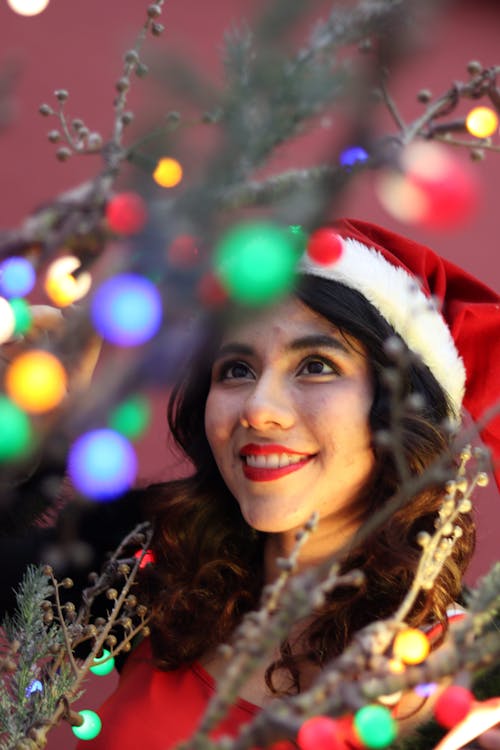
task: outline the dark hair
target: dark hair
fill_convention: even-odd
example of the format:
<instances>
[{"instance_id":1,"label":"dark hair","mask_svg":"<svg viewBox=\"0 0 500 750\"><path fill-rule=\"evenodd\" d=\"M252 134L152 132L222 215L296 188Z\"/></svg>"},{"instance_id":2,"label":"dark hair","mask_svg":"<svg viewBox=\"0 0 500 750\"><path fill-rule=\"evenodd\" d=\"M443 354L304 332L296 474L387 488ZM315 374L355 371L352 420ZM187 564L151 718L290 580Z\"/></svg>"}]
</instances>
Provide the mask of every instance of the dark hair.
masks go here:
<instances>
[{"instance_id":1,"label":"dark hair","mask_svg":"<svg viewBox=\"0 0 500 750\"><path fill-rule=\"evenodd\" d=\"M154 545L157 561L145 580L153 616L152 649L158 666L168 670L200 657L212 647L227 640L245 612L257 606L262 585L262 548L264 535L251 529L241 517L238 506L219 474L204 431L204 408L210 386L211 365L224 323L220 315L194 357L186 377L180 380L171 394L168 407L169 426L176 442L193 463L195 471L192 476L150 488L148 504L155 517ZM443 495L442 486L429 487L404 505L359 549L353 549L344 563L344 569L361 568L367 580L362 590L352 588L336 589L300 638L300 653L287 642L282 644L281 658L268 669L267 680L271 688L275 668L287 668L293 691L300 690L298 664L304 659L320 664L342 651L357 630L373 621L392 615L409 589L422 551L415 539L420 530L432 533ZM385 372L394 364L387 353L386 341L396 333L364 296L342 284L312 276L300 276L295 292L296 298L362 344L372 368L374 397L369 420L374 437L390 425L391 400ZM423 402L420 409L407 409L401 421L401 445L410 474L419 475L442 453L448 451L448 434L442 425L451 412L446 396L430 371L416 356L409 355L409 364L400 375L402 400L411 394L421 394ZM473 552L474 528L470 515L463 515L458 522L463 532L431 589L421 593L406 622L414 626L433 621L441 622L446 630L446 608L460 596L461 578ZM370 481L357 498L356 509L361 521L377 510L396 492L401 482L392 452L374 439L375 468Z\"/></svg>"}]
</instances>

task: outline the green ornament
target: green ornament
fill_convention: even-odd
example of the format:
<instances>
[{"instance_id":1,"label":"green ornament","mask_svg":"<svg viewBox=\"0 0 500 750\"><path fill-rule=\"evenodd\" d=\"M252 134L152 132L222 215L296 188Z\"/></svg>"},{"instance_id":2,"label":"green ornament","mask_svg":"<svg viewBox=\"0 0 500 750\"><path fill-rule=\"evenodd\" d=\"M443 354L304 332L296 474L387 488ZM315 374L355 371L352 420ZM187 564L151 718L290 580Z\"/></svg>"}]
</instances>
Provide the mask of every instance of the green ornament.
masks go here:
<instances>
[{"instance_id":1,"label":"green ornament","mask_svg":"<svg viewBox=\"0 0 500 750\"><path fill-rule=\"evenodd\" d=\"M216 274L231 297L235 300L249 306L265 305L288 293L293 286L298 255L294 238L291 232L273 223L261 221L241 224L229 230L221 239L215 249L214 260Z\"/></svg>"},{"instance_id":2,"label":"green ornament","mask_svg":"<svg viewBox=\"0 0 500 750\"><path fill-rule=\"evenodd\" d=\"M397 734L397 725L390 712L386 707L379 705L367 705L358 710L354 717L354 727L361 740L366 747L376 749L388 747L393 741Z\"/></svg>"},{"instance_id":3,"label":"green ornament","mask_svg":"<svg viewBox=\"0 0 500 750\"><path fill-rule=\"evenodd\" d=\"M91 672L99 676L105 676L113 671L115 665L114 658L110 654L110 650L102 649L102 656L94 660L94 661L90 669Z\"/></svg>"},{"instance_id":4,"label":"green ornament","mask_svg":"<svg viewBox=\"0 0 500 750\"><path fill-rule=\"evenodd\" d=\"M31 329L33 318L30 305L22 298L14 298L9 300L10 305L14 313L15 323L14 335L23 335Z\"/></svg>"},{"instance_id":5,"label":"green ornament","mask_svg":"<svg viewBox=\"0 0 500 750\"><path fill-rule=\"evenodd\" d=\"M151 415L151 409L149 400L145 397L140 395L136 395L119 404L111 413L109 420L109 427L120 433L131 440L138 438L146 429L149 423Z\"/></svg>"},{"instance_id":6,"label":"green ornament","mask_svg":"<svg viewBox=\"0 0 500 750\"><path fill-rule=\"evenodd\" d=\"M0 462L14 460L20 458L26 454L31 446L33 434L30 420L26 413L10 400L6 396L0 395Z\"/></svg>"},{"instance_id":7,"label":"green ornament","mask_svg":"<svg viewBox=\"0 0 500 750\"><path fill-rule=\"evenodd\" d=\"M78 712L83 719L83 723L79 726L73 726L72 730L76 737L83 740L90 740L95 738L100 732L102 727L102 723L97 713L87 709L85 709Z\"/></svg>"}]
</instances>

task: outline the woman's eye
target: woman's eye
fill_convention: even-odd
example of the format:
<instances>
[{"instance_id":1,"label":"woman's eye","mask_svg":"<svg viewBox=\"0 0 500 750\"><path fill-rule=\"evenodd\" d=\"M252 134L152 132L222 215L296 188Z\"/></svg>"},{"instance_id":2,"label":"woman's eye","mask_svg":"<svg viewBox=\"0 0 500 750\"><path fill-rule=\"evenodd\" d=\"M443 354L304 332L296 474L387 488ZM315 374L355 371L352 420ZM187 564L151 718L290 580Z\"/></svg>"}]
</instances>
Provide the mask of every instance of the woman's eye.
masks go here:
<instances>
[{"instance_id":1,"label":"woman's eye","mask_svg":"<svg viewBox=\"0 0 500 750\"><path fill-rule=\"evenodd\" d=\"M251 373L250 368L245 364L241 362L228 362L223 365L220 369L219 374L219 380L232 380L236 379L245 378L252 374Z\"/></svg>"},{"instance_id":2,"label":"woman's eye","mask_svg":"<svg viewBox=\"0 0 500 750\"><path fill-rule=\"evenodd\" d=\"M340 374L339 368L332 363L326 360L317 358L311 358L304 363L301 369L301 373L314 375L333 374Z\"/></svg>"}]
</instances>

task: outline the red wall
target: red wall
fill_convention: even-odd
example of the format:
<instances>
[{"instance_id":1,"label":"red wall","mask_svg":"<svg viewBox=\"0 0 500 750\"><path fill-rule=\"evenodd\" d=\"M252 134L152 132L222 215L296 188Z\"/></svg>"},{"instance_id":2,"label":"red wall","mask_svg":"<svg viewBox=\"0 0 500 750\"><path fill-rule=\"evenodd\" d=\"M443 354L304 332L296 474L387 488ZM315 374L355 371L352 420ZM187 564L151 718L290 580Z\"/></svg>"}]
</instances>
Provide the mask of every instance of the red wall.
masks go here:
<instances>
[{"instance_id":1,"label":"red wall","mask_svg":"<svg viewBox=\"0 0 500 750\"><path fill-rule=\"evenodd\" d=\"M52 0L47 10L38 17L24 18L13 13L5 3L0 4L0 70L9 59L19 65L19 77L13 96L13 118L10 127L0 132L0 153L1 175L0 228L14 227L33 208L94 174L99 165L96 157L75 158L65 165L57 162L45 134L53 126L36 112L41 101L53 102L52 93L57 87L70 90L69 115L83 117L92 129L100 130L106 137L111 125L114 80L119 76L123 51L130 46L143 19L146 0L86 0L82 4L71 0ZM405 118L412 119L421 111L414 94L424 86L439 94L455 80L468 78L464 68L470 59L479 59L485 65L500 64L499 32L500 7L496 1L469 0L452 4L444 19L428 27L423 50L402 68L392 92ZM355 181L342 208L344 213L379 222L430 245L495 288L500 288L497 221L500 154L490 154L486 161L475 166L483 184L484 196L478 213L465 227L439 234L405 228L387 216L375 199L370 175ZM218 0L209 4L197 0L167 1L162 19L167 29L163 37L150 42L151 47L173 47L183 52L213 78L220 70L217 53L224 28L243 17L250 17L262 3L255 0ZM479 548L470 573L470 581L486 571L497 554L496 524L498 511L498 494L491 488L478 495ZM142 473L144 477L170 473L159 435L165 435L163 412L164 394L158 394L154 425L141 447ZM307 138L280 154L279 167L315 162L315 143ZM73 748L72 736L65 726L54 733L48 748ZM82 701L88 707L92 696L96 706L101 697L91 690ZM170 102L155 102L155 110L168 111ZM141 100L142 83L132 99L132 106ZM108 690L113 681L103 680Z\"/></svg>"}]
</instances>

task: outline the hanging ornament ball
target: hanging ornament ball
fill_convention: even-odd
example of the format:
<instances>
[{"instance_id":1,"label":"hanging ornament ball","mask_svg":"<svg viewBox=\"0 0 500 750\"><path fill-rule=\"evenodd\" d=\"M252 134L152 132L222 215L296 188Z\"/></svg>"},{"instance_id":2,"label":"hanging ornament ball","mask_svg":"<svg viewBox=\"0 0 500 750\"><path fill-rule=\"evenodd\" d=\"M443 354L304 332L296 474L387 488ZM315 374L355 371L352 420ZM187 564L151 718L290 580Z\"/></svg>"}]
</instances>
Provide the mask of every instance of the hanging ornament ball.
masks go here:
<instances>
[{"instance_id":1,"label":"hanging ornament ball","mask_svg":"<svg viewBox=\"0 0 500 750\"><path fill-rule=\"evenodd\" d=\"M111 429L101 428L84 433L71 446L68 457L68 472L75 487L83 495L93 500L106 501L115 498L130 488L135 480L137 473L137 460L135 452L130 442L123 436Z\"/></svg>"},{"instance_id":2,"label":"hanging ornament ball","mask_svg":"<svg viewBox=\"0 0 500 750\"><path fill-rule=\"evenodd\" d=\"M390 745L397 735L397 725L391 714L389 709L380 705L367 705L358 710L354 717L354 726L359 737L365 746L369 748L384 748Z\"/></svg>"},{"instance_id":3,"label":"hanging ornament ball","mask_svg":"<svg viewBox=\"0 0 500 750\"><path fill-rule=\"evenodd\" d=\"M434 143L415 142L406 147L402 159L403 172L391 170L381 171L376 182L376 190L379 201L388 213L401 222L435 230L458 228L473 216L479 204L480 186L476 175L469 163L461 160L440 144Z\"/></svg>"},{"instance_id":4,"label":"hanging ornament ball","mask_svg":"<svg viewBox=\"0 0 500 750\"><path fill-rule=\"evenodd\" d=\"M499 122L497 113L491 108L483 106L479 106L472 109L468 114L466 118L466 127L469 133L474 136L480 138L486 138L494 134L498 127Z\"/></svg>"},{"instance_id":5,"label":"hanging ornament ball","mask_svg":"<svg viewBox=\"0 0 500 750\"><path fill-rule=\"evenodd\" d=\"M134 346L145 343L157 333L161 325L162 317L162 302L160 294L155 284L143 276L137 274L125 273L111 278L104 282L97 290L91 302L91 317L95 328L105 340L122 347Z\"/></svg>"},{"instance_id":6,"label":"hanging ornament ball","mask_svg":"<svg viewBox=\"0 0 500 750\"><path fill-rule=\"evenodd\" d=\"M464 687L459 685L451 685L444 690L440 695L437 700L434 707L434 715L437 722L442 726L446 728L452 728L466 717L471 709L474 701L474 697L471 691Z\"/></svg>"},{"instance_id":7,"label":"hanging ornament ball","mask_svg":"<svg viewBox=\"0 0 500 750\"><path fill-rule=\"evenodd\" d=\"M430 644L428 638L421 630L414 628L407 628L396 635L393 645L393 652L395 657L407 664L418 664L424 661L427 657L430 651Z\"/></svg>"},{"instance_id":8,"label":"hanging ornament ball","mask_svg":"<svg viewBox=\"0 0 500 750\"><path fill-rule=\"evenodd\" d=\"M159 160L154 171L153 176L154 181L161 187L169 188L174 187L182 181L183 171L181 164L175 158L164 157Z\"/></svg>"},{"instance_id":9,"label":"hanging ornament ball","mask_svg":"<svg viewBox=\"0 0 500 750\"><path fill-rule=\"evenodd\" d=\"M0 395L0 462L4 462L21 458L28 453L31 446L33 437L30 420L26 413L4 395Z\"/></svg>"},{"instance_id":10,"label":"hanging ornament ball","mask_svg":"<svg viewBox=\"0 0 500 750\"><path fill-rule=\"evenodd\" d=\"M281 227L270 222L252 222L241 224L231 229L224 235L216 246L214 259L216 273L232 298L245 305L256 306L268 304L290 291L293 285L297 260L296 247L289 233Z\"/></svg>"},{"instance_id":11,"label":"hanging ornament ball","mask_svg":"<svg viewBox=\"0 0 500 750\"><path fill-rule=\"evenodd\" d=\"M142 558L140 562L139 567L141 569L145 568L148 564L154 564L156 560L155 556L152 550L149 549L143 554L142 550L138 550L134 555L134 559L138 559Z\"/></svg>"},{"instance_id":12,"label":"hanging ornament ball","mask_svg":"<svg viewBox=\"0 0 500 750\"><path fill-rule=\"evenodd\" d=\"M145 225L147 218L147 210L144 202L140 195L134 192L124 192L116 195L111 198L107 204L105 213L108 225L111 230L119 234L130 235L138 233Z\"/></svg>"},{"instance_id":13,"label":"hanging ornament ball","mask_svg":"<svg viewBox=\"0 0 500 750\"><path fill-rule=\"evenodd\" d=\"M93 711L85 709L78 712L83 719L83 723L79 726L73 726L72 731L78 739L85 740L92 740L99 734L102 728L102 723L98 714Z\"/></svg>"},{"instance_id":14,"label":"hanging ornament ball","mask_svg":"<svg viewBox=\"0 0 500 750\"><path fill-rule=\"evenodd\" d=\"M314 231L309 238L307 245L307 254L312 261L322 265L330 265L338 261L341 256L343 249L342 239L333 228L327 227L323 227Z\"/></svg>"},{"instance_id":15,"label":"hanging ornament ball","mask_svg":"<svg viewBox=\"0 0 500 750\"><path fill-rule=\"evenodd\" d=\"M325 716L319 716L306 720L301 726L297 735L297 743L301 750L347 750L347 746L343 739L336 720Z\"/></svg>"},{"instance_id":16,"label":"hanging ornament ball","mask_svg":"<svg viewBox=\"0 0 500 750\"><path fill-rule=\"evenodd\" d=\"M75 256L68 255L59 258L50 265L47 271L44 282L44 288L47 295L53 303L59 307L65 307L83 298L89 292L92 282L91 273L83 272L76 276L72 274L81 266L81 261Z\"/></svg>"},{"instance_id":17,"label":"hanging ornament ball","mask_svg":"<svg viewBox=\"0 0 500 750\"><path fill-rule=\"evenodd\" d=\"M349 146L342 151L339 159L341 166L345 167L349 169L368 160L369 155L365 149L360 146Z\"/></svg>"},{"instance_id":18,"label":"hanging ornament ball","mask_svg":"<svg viewBox=\"0 0 500 750\"><path fill-rule=\"evenodd\" d=\"M31 307L23 298L15 298L10 300L10 305L14 315L15 321L14 335L25 335L30 329L33 322L33 316Z\"/></svg>"},{"instance_id":19,"label":"hanging ornament ball","mask_svg":"<svg viewBox=\"0 0 500 750\"><path fill-rule=\"evenodd\" d=\"M136 395L129 398L120 404L111 412L109 420L109 427L123 435L130 440L134 440L140 437L146 429L149 423L151 415L151 409L149 400L144 396L140 395Z\"/></svg>"},{"instance_id":20,"label":"hanging ornament ball","mask_svg":"<svg viewBox=\"0 0 500 750\"><path fill-rule=\"evenodd\" d=\"M0 263L0 294L8 298L26 296L33 288L36 281L36 275L34 267L26 258L18 256L13 256Z\"/></svg>"},{"instance_id":21,"label":"hanging ornament ball","mask_svg":"<svg viewBox=\"0 0 500 750\"><path fill-rule=\"evenodd\" d=\"M199 259L199 250L196 238L188 234L180 234L171 241L167 250L167 260L173 265L179 267L191 267L196 264Z\"/></svg>"},{"instance_id":22,"label":"hanging ornament ball","mask_svg":"<svg viewBox=\"0 0 500 750\"><path fill-rule=\"evenodd\" d=\"M14 311L8 301L4 298L0 296L0 345L6 342L14 335L16 324L15 315Z\"/></svg>"},{"instance_id":23,"label":"hanging ornament ball","mask_svg":"<svg viewBox=\"0 0 500 750\"><path fill-rule=\"evenodd\" d=\"M24 16L31 16L38 15L46 9L50 1L51 0L7 0L8 4L14 12Z\"/></svg>"},{"instance_id":24,"label":"hanging ornament ball","mask_svg":"<svg viewBox=\"0 0 500 750\"><path fill-rule=\"evenodd\" d=\"M220 306L227 302L228 298L228 293L215 273L209 271L202 276L197 285L197 295L200 302L208 308Z\"/></svg>"},{"instance_id":25,"label":"hanging ornament ball","mask_svg":"<svg viewBox=\"0 0 500 750\"><path fill-rule=\"evenodd\" d=\"M98 676L105 676L109 674L113 671L115 664L114 658L111 656L111 652L106 649L102 649L102 653L101 657L95 659L91 667L89 668L92 673Z\"/></svg>"},{"instance_id":26,"label":"hanging ornament ball","mask_svg":"<svg viewBox=\"0 0 500 750\"><path fill-rule=\"evenodd\" d=\"M48 351L40 350L31 350L17 356L7 368L5 376L5 387L8 394L21 408L31 413L38 414L46 412L58 406L67 393L67 377L66 372L59 359Z\"/></svg>"}]
</instances>

